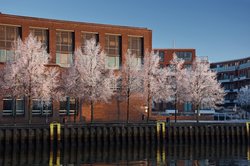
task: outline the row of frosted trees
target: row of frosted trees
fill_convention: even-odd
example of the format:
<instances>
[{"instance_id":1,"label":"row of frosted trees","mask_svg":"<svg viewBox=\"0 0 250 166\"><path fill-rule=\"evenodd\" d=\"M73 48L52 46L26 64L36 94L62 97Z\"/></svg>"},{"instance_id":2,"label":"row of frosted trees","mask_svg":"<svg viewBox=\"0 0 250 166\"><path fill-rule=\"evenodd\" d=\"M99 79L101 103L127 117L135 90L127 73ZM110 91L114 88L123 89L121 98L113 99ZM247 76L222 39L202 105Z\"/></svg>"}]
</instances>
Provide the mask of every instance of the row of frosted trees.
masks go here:
<instances>
[{"instance_id":1,"label":"row of frosted trees","mask_svg":"<svg viewBox=\"0 0 250 166\"><path fill-rule=\"evenodd\" d=\"M146 51L142 63L137 63L135 56L128 50L125 56L125 59L119 72L108 69L105 64L106 55L97 42L93 39L86 41L84 48L79 48L75 51L72 65L61 73L58 68L47 66L50 57L43 45L33 35L29 35L24 42L19 38L13 45L13 56L10 61L6 62L3 70L1 70L1 78L0 83L2 95L10 95L13 99L26 97L28 100L29 122L31 123L32 113L32 99L38 99L42 101L44 105L48 105L51 100L62 100L65 96L75 98L80 107L80 121L82 117L82 103L86 102L90 105L91 111L91 123L94 119L94 107L96 102L109 102L111 97L115 95L126 101L127 105L127 122L129 121L130 105L131 96L135 95L143 100L150 111L152 101L159 102L159 101L168 102L192 102L197 111L203 105L213 107L222 102L224 94L222 89L216 79L216 73L210 70L207 62L196 60L191 68L187 69L184 68L184 61L175 56L171 63L170 67L162 68L159 67L159 57L157 53ZM146 118L149 119L149 110ZM114 92L114 87L119 87L117 88Z\"/></svg>"}]
</instances>

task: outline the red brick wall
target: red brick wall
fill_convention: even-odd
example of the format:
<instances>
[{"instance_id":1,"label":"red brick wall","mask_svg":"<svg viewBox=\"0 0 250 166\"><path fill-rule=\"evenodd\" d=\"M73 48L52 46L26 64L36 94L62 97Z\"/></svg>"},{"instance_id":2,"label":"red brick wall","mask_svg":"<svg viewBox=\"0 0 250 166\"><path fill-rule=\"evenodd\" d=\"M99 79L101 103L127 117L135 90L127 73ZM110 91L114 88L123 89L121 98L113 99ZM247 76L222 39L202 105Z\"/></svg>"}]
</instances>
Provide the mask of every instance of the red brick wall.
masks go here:
<instances>
[{"instance_id":1,"label":"red brick wall","mask_svg":"<svg viewBox=\"0 0 250 166\"><path fill-rule=\"evenodd\" d=\"M32 27L43 28L47 28L49 32L49 42L50 64L47 66L56 66L56 30L68 30L74 32L75 44L75 49L81 45L80 41L80 37L81 31L92 32L97 32L99 35L99 41L102 48L104 47L105 43L105 34L117 34L121 35L122 39L122 62L124 63L126 59L125 55L127 51L128 47L128 36L138 36L143 37L144 41L144 50L148 50L151 51L152 47L152 31L145 28L141 28L121 26L107 25L101 24L85 23L66 21L28 17L0 14L0 24L15 25L22 27L21 34L23 40L29 35L29 28ZM95 104L94 112L94 116L96 121L118 121L117 109L118 111L117 102L114 98L109 104L99 103ZM131 102L130 113L130 117L131 121L141 120L142 112L142 108L143 102L137 99L133 99ZM54 108L53 116L49 117L49 121L61 121L62 123L64 117L59 116L58 110L59 110L59 102L53 102L53 110ZM120 104L120 120L125 121L126 119L126 102L122 101ZM87 122L90 120L90 106L84 103L82 108L83 115ZM12 121L14 117L2 117L0 112L0 123L7 123ZM28 122L28 112L26 112L24 117L17 117L16 120L18 122ZM33 117L31 121L38 123L45 122L45 117ZM0 111L3 108L2 99L0 102ZM69 120L73 121L74 117L70 116ZM1 63L0 67L5 65ZM77 118L79 119L79 115Z\"/></svg>"}]
</instances>

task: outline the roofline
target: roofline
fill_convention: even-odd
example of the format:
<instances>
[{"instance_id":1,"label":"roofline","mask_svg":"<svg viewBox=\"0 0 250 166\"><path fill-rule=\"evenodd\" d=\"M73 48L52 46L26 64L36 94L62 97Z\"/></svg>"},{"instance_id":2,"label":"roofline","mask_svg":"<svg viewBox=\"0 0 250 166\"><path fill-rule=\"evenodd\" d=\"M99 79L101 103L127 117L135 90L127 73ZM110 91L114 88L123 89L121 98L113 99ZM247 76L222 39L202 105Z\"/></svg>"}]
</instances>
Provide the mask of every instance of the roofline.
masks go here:
<instances>
[{"instance_id":1,"label":"roofline","mask_svg":"<svg viewBox=\"0 0 250 166\"><path fill-rule=\"evenodd\" d=\"M153 48L153 50L197 50L194 48Z\"/></svg>"},{"instance_id":2,"label":"roofline","mask_svg":"<svg viewBox=\"0 0 250 166\"><path fill-rule=\"evenodd\" d=\"M247 59L250 59L250 56L248 57L237 59L229 60L216 62L210 63L212 64L225 63L233 62Z\"/></svg>"},{"instance_id":3,"label":"roofline","mask_svg":"<svg viewBox=\"0 0 250 166\"><path fill-rule=\"evenodd\" d=\"M152 31L152 30L145 27L141 27L125 26L120 25L106 24L92 23L76 21L63 20L57 19L44 18L36 17L26 16L14 15L2 13L0 11L0 15L2 15L8 17L16 18L29 19L37 20L48 21L55 22L66 23L64 22L75 24L80 24L96 26L112 27L123 28L136 29L140 29L145 30Z\"/></svg>"}]
</instances>

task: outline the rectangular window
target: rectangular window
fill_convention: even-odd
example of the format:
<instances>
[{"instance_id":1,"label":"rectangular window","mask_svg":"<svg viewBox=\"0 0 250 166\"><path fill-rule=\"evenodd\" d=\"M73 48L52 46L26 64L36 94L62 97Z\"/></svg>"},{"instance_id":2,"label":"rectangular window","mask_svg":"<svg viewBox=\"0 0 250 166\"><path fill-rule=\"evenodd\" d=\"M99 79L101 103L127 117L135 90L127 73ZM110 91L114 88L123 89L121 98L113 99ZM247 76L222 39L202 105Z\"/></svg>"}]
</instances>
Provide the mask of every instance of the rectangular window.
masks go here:
<instances>
[{"instance_id":1,"label":"rectangular window","mask_svg":"<svg viewBox=\"0 0 250 166\"><path fill-rule=\"evenodd\" d=\"M121 36L115 35L106 35L105 38L105 43L106 61L106 66L110 69L119 69L121 64Z\"/></svg>"},{"instance_id":2,"label":"rectangular window","mask_svg":"<svg viewBox=\"0 0 250 166\"><path fill-rule=\"evenodd\" d=\"M39 116L44 115L44 116L48 115L52 115L52 101L49 102L49 104L44 104L44 102L37 99L33 99L32 102L33 103L32 110L32 115L35 116Z\"/></svg>"},{"instance_id":3,"label":"rectangular window","mask_svg":"<svg viewBox=\"0 0 250 166\"><path fill-rule=\"evenodd\" d=\"M73 43L73 32L61 31L57 31L56 34L56 63L62 67L70 67L73 61L73 50L74 52Z\"/></svg>"},{"instance_id":4,"label":"rectangular window","mask_svg":"<svg viewBox=\"0 0 250 166\"><path fill-rule=\"evenodd\" d=\"M8 97L4 97L6 98L3 98L3 110L2 115L5 116L11 116L12 114L12 108L13 102L12 98Z\"/></svg>"},{"instance_id":5,"label":"rectangular window","mask_svg":"<svg viewBox=\"0 0 250 166\"><path fill-rule=\"evenodd\" d=\"M176 52L177 57L181 59L182 59L187 62L191 62L192 60L192 52Z\"/></svg>"},{"instance_id":6,"label":"rectangular window","mask_svg":"<svg viewBox=\"0 0 250 166\"><path fill-rule=\"evenodd\" d=\"M110 88L115 92L120 91L122 86L122 79L116 79L112 80L110 84Z\"/></svg>"},{"instance_id":7,"label":"rectangular window","mask_svg":"<svg viewBox=\"0 0 250 166\"><path fill-rule=\"evenodd\" d=\"M86 32L82 32L81 35L81 46L83 49L86 41L91 39L94 38L97 44L99 41L98 42L99 38L98 40L98 34L96 33Z\"/></svg>"},{"instance_id":8,"label":"rectangular window","mask_svg":"<svg viewBox=\"0 0 250 166\"><path fill-rule=\"evenodd\" d=\"M164 51L159 51L159 54L160 60L158 61L163 62L164 62Z\"/></svg>"},{"instance_id":9,"label":"rectangular window","mask_svg":"<svg viewBox=\"0 0 250 166\"><path fill-rule=\"evenodd\" d=\"M77 114L76 104L76 100L74 98L66 97L66 99L65 100L61 100L60 103L60 107L59 114L62 115L72 115Z\"/></svg>"},{"instance_id":10,"label":"rectangular window","mask_svg":"<svg viewBox=\"0 0 250 166\"><path fill-rule=\"evenodd\" d=\"M5 97L4 99L3 97L3 116L15 116L24 115L24 100L22 99L17 99L15 100L9 97ZM14 110L13 106L14 107L13 103L15 103L16 101L16 106L15 104L16 108L15 107L16 111L12 111Z\"/></svg>"},{"instance_id":11,"label":"rectangular window","mask_svg":"<svg viewBox=\"0 0 250 166\"><path fill-rule=\"evenodd\" d=\"M47 50L48 53L49 51L48 45L49 47L48 40L48 30L46 29L30 28L30 33L32 33L36 38L37 36L38 42L39 40L42 44L44 48L45 47Z\"/></svg>"},{"instance_id":12,"label":"rectangular window","mask_svg":"<svg viewBox=\"0 0 250 166\"><path fill-rule=\"evenodd\" d=\"M5 62L12 59L11 54L12 56L13 51L12 50L12 43L18 39L19 36L20 38L20 27L14 26L0 25L0 62Z\"/></svg>"},{"instance_id":13,"label":"rectangular window","mask_svg":"<svg viewBox=\"0 0 250 166\"><path fill-rule=\"evenodd\" d=\"M24 105L25 107L24 103L24 99L16 99L16 113L17 117L19 115L24 115Z\"/></svg>"},{"instance_id":14,"label":"rectangular window","mask_svg":"<svg viewBox=\"0 0 250 166\"><path fill-rule=\"evenodd\" d=\"M142 64L143 62L143 54L144 50L143 45L143 38L141 37L134 37L130 36L128 39L128 48L131 52L131 53L135 55L135 60L134 60L136 64Z\"/></svg>"}]
</instances>

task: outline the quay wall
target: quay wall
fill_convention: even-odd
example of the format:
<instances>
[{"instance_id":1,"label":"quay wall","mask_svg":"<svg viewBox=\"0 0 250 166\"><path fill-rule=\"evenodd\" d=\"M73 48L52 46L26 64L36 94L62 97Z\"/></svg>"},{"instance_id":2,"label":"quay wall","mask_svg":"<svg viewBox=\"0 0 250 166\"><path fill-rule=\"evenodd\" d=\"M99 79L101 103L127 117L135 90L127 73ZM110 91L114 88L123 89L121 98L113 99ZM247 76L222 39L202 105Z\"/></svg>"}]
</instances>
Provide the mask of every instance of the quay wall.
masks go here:
<instances>
[{"instance_id":1,"label":"quay wall","mask_svg":"<svg viewBox=\"0 0 250 166\"><path fill-rule=\"evenodd\" d=\"M146 144L151 143L156 144L208 144L206 145L215 144L250 144L250 136L249 131L250 123L183 123L172 123L159 122L155 123L135 123L131 124L121 123L83 124L64 124L42 125L36 125L0 126L0 144L14 144L18 143L35 145L36 144L47 144L53 141L59 143L75 145L89 145L93 144L98 145L98 144L107 145L127 145Z\"/></svg>"}]
</instances>

